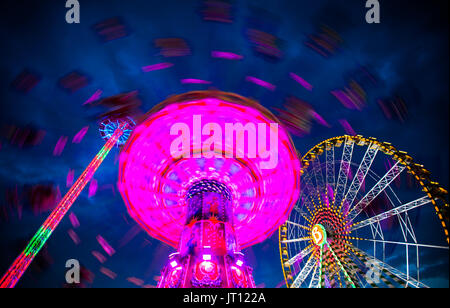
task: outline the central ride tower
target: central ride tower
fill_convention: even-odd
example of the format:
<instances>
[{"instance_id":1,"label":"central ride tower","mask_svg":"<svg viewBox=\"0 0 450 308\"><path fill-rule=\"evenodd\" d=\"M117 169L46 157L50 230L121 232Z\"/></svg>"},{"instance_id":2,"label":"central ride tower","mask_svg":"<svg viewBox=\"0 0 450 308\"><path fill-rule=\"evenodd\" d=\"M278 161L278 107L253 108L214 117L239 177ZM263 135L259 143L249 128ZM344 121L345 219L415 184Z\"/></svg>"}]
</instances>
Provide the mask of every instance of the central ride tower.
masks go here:
<instances>
[{"instance_id":1,"label":"central ride tower","mask_svg":"<svg viewBox=\"0 0 450 308\"><path fill-rule=\"evenodd\" d=\"M255 286L251 268L247 263L241 250L267 239L287 218L299 196L300 164L297 154L289 135L275 116L257 102L232 93L217 91L196 91L170 97L150 110L136 128L121 151L118 186L130 215L152 236L177 250L170 255L162 271L158 286L164 288L182 287L195 288L250 288ZM226 133L230 126L233 130L231 137Z\"/></svg>"}]
</instances>

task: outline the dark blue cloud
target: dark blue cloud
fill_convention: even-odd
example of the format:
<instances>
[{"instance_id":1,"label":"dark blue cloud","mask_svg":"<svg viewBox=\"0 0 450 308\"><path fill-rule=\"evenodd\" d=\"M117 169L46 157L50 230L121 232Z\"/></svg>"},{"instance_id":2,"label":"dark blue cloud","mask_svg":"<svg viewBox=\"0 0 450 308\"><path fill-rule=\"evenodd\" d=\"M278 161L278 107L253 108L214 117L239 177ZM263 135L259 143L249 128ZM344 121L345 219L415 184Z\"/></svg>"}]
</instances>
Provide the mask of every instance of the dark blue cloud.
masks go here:
<instances>
[{"instance_id":1,"label":"dark blue cloud","mask_svg":"<svg viewBox=\"0 0 450 308\"><path fill-rule=\"evenodd\" d=\"M448 1L381 1L381 24L366 24L364 1L234 1L235 21L231 24L203 22L198 13L199 1L117 1L81 1L81 24L65 24L64 1L33 1L5 0L0 5L0 124L24 126L30 124L47 131L42 144L29 149L19 149L0 138L0 194L12 187L50 181L65 191L65 177L71 168L78 176L102 145L90 110L81 106L98 88L103 89L103 97L138 89L144 112L169 95L208 87L195 85L181 85L180 78L210 79L215 87L258 99L267 108L281 107L286 96L293 95L305 100L330 123L331 129L313 123L312 132L303 138L294 138L298 150L303 153L324 139L346 133L337 120L346 118L357 133L387 141L408 152L431 171L435 180L447 188L449 183L448 114ZM64 263L66 259L77 258L96 275L93 286L134 286L125 279L134 276L153 284L171 249L141 232L103 265L119 275L114 281L99 272L99 263L91 254L91 250L101 250L95 238L99 233L115 245L135 223L128 215L119 193L103 190L90 199L84 191L72 210L82 223L76 231L82 242L77 247L68 236L69 220L65 218L47 245L54 262L46 272L32 271L25 276L20 286L61 286L64 278ZM254 54L245 36L245 27L253 5L272 13L276 34L282 41L284 56L280 61L269 61ZM361 111L348 110L330 94L331 90L344 87L347 81L344 76L360 65L370 66L379 80L378 86L367 89L367 106ZM15 242L31 237L45 218L44 214L36 217L26 212L21 220L14 216L0 224L0 272L4 271L15 256ZM255 265L255 281L274 288L283 278L280 265L276 234L264 243L255 246L248 252L250 261ZM163 37L181 37L189 44L193 55L169 60L176 65L166 70L143 74L140 67L168 60L157 56L152 40ZM344 41L342 48L334 57L326 59L305 46L303 42L321 24L326 24L338 32ZM102 44L91 29L94 24L114 16L121 16L131 31L128 37ZM387 120L376 103L377 98L401 95L408 107L408 117L405 123ZM57 85L59 79L74 69L86 73L92 81L88 86L70 95ZM11 81L26 68L40 73L41 82L26 95L10 89ZM118 166L113 161L118 149L113 150L95 176L101 186L116 183ZM211 59L210 50L224 50L244 55L244 60L237 62ZM273 93L245 81L246 74L274 83L278 88ZM310 93L289 78L289 72L297 73L313 84L314 90ZM60 136L68 136L69 141L61 156L52 156L53 149ZM72 144L71 139L81 128L89 125L89 131L81 144ZM439 272L430 267L430 277L448 284L448 274L439 278Z\"/></svg>"}]
</instances>

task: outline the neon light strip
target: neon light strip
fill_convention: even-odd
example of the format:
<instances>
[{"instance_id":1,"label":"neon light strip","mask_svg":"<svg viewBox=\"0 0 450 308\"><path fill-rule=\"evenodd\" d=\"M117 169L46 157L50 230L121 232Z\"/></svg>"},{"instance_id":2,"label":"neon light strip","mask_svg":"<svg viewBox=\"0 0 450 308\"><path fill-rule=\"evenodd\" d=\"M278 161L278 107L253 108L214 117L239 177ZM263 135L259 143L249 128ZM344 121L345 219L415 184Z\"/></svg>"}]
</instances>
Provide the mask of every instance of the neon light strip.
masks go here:
<instances>
[{"instance_id":1,"label":"neon light strip","mask_svg":"<svg viewBox=\"0 0 450 308\"><path fill-rule=\"evenodd\" d=\"M348 281L351 284L352 288L356 288L355 284L353 282L349 276L347 272L344 268L343 266L335 254L331 246L332 245L328 245L328 247L334 258L337 262L339 266L343 272L345 277Z\"/></svg>"},{"instance_id":2,"label":"neon light strip","mask_svg":"<svg viewBox=\"0 0 450 308\"><path fill-rule=\"evenodd\" d=\"M323 255L323 246L325 245L321 245L320 248L320 258L319 263L320 261L319 266L319 279L318 288L321 288L322 287L321 283L322 285L322 271Z\"/></svg>"},{"instance_id":3,"label":"neon light strip","mask_svg":"<svg viewBox=\"0 0 450 308\"><path fill-rule=\"evenodd\" d=\"M92 178L95 172L103 161L106 156L118 140L123 133L123 129L117 129L114 133L80 176L57 206L52 212L31 240L25 249L17 258L5 274L0 281L0 288L13 288L17 283L50 236L64 216L70 208L86 185Z\"/></svg>"}]
</instances>

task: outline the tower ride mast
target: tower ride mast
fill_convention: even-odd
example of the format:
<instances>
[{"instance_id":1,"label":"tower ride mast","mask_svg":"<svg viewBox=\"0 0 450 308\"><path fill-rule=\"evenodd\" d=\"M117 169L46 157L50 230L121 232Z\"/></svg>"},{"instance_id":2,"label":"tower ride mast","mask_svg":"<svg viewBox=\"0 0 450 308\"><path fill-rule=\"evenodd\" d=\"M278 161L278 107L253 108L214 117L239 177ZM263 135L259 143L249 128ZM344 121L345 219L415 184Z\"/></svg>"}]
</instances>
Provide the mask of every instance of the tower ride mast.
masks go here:
<instances>
[{"instance_id":1,"label":"tower ride mast","mask_svg":"<svg viewBox=\"0 0 450 308\"><path fill-rule=\"evenodd\" d=\"M0 282L0 288L14 288L24 273L51 235L67 212L78 197L86 185L92 178L94 174L114 145L118 143L119 139L124 133L127 123L120 124L102 148L62 199L30 241L25 249L16 259L1 279Z\"/></svg>"}]
</instances>

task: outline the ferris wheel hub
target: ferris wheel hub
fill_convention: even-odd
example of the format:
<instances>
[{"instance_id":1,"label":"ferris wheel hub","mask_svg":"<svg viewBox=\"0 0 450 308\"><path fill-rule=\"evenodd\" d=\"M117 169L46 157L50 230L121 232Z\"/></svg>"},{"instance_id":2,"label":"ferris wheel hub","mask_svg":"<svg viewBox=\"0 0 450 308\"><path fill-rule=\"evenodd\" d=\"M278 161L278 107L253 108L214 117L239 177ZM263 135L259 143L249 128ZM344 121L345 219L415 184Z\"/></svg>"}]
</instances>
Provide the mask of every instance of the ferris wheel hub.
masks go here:
<instances>
[{"instance_id":1,"label":"ferris wheel hub","mask_svg":"<svg viewBox=\"0 0 450 308\"><path fill-rule=\"evenodd\" d=\"M327 234L326 230L324 226L320 224L316 224L312 229L312 238L314 243L318 246L323 246L327 241Z\"/></svg>"}]
</instances>

